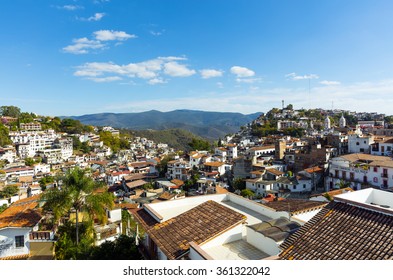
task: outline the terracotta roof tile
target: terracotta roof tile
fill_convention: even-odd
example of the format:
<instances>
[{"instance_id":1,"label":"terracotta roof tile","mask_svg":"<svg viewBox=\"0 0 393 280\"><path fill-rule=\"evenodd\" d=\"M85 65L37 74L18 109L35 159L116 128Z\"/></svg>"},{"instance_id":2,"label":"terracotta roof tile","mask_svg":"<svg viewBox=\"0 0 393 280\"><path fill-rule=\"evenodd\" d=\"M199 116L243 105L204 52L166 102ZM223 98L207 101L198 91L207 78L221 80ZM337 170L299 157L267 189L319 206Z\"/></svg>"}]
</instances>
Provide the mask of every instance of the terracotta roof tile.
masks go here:
<instances>
[{"instance_id":1,"label":"terracotta roof tile","mask_svg":"<svg viewBox=\"0 0 393 280\"><path fill-rule=\"evenodd\" d=\"M36 225L40 221L42 217L40 209L35 209L38 205L38 200L40 196L34 196L29 198L17 201L4 211L0 215L0 228L13 227L32 227Z\"/></svg>"},{"instance_id":2,"label":"terracotta roof tile","mask_svg":"<svg viewBox=\"0 0 393 280\"><path fill-rule=\"evenodd\" d=\"M351 259L364 260L379 260L388 259L393 257L393 216L344 203L332 201L300 229L286 240L281 246L280 259L306 259L311 260L334 259L347 260Z\"/></svg>"},{"instance_id":3,"label":"terracotta roof tile","mask_svg":"<svg viewBox=\"0 0 393 280\"><path fill-rule=\"evenodd\" d=\"M132 209L128 211L137 219L137 220L142 226L146 231L158 223L144 208L139 208L137 209Z\"/></svg>"},{"instance_id":4,"label":"terracotta roof tile","mask_svg":"<svg viewBox=\"0 0 393 280\"><path fill-rule=\"evenodd\" d=\"M276 201L272 201L265 204L265 206L269 207L276 210L277 211L284 211L292 213L301 212L299 211L304 211L316 208L321 208L327 204L326 202L313 201L301 199L284 199L286 200Z\"/></svg>"},{"instance_id":5,"label":"terracotta roof tile","mask_svg":"<svg viewBox=\"0 0 393 280\"><path fill-rule=\"evenodd\" d=\"M148 230L148 234L169 259L175 259L185 253L189 250L189 243L193 241L198 245L211 239L234 226L246 220L246 217L241 214L230 209L214 201L207 201L195 207L188 211L162 223L157 224Z\"/></svg>"}]
</instances>

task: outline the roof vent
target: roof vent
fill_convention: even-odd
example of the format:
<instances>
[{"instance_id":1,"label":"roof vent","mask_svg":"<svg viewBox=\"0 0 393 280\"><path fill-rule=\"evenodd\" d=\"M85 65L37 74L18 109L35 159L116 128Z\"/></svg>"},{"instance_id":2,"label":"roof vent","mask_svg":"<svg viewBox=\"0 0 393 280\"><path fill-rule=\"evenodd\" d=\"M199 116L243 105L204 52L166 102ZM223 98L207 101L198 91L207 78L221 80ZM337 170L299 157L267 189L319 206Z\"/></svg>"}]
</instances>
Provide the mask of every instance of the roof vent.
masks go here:
<instances>
[{"instance_id":1,"label":"roof vent","mask_svg":"<svg viewBox=\"0 0 393 280\"><path fill-rule=\"evenodd\" d=\"M380 205L380 207L386 208L390 208L390 206L388 205Z\"/></svg>"}]
</instances>

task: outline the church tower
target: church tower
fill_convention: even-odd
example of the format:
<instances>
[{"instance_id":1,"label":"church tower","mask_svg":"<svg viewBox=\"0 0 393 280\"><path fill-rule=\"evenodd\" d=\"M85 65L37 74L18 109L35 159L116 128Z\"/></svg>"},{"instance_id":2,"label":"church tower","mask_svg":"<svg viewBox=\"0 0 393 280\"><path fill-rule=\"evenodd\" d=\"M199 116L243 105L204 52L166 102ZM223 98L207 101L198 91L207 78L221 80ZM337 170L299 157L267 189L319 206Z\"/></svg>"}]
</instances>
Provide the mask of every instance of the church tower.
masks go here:
<instances>
[{"instance_id":1,"label":"church tower","mask_svg":"<svg viewBox=\"0 0 393 280\"><path fill-rule=\"evenodd\" d=\"M343 115L342 115L339 121L339 127L341 128L345 128L346 126L346 120Z\"/></svg>"},{"instance_id":2,"label":"church tower","mask_svg":"<svg viewBox=\"0 0 393 280\"><path fill-rule=\"evenodd\" d=\"M331 122L329 116L326 116L326 118L324 122L324 126L325 130L329 130L331 127Z\"/></svg>"}]
</instances>

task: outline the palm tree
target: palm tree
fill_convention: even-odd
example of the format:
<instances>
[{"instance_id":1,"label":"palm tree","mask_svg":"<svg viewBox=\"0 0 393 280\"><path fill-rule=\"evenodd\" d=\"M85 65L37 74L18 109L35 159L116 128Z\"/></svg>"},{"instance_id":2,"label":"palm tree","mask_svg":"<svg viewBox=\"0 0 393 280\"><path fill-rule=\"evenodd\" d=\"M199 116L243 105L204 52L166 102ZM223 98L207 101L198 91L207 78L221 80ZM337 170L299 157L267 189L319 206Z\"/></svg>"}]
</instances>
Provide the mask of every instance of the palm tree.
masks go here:
<instances>
[{"instance_id":1,"label":"palm tree","mask_svg":"<svg viewBox=\"0 0 393 280\"><path fill-rule=\"evenodd\" d=\"M342 179L340 181L336 183L336 186L340 188L341 189L342 189L346 188L351 187L351 183Z\"/></svg>"},{"instance_id":2,"label":"palm tree","mask_svg":"<svg viewBox=\"0 0 393 280\"><path fill-rule=\"evenodd\" d=\"M98 192L98 189L102 188L104 184L98 183L91 178L86 176L85 171L79 168L75 168L67 171L67 172L62 180L62 186L60 187L52 188L46 191L43 196L43 200L45 201L44 210L52 210L56 223L63 217L69 216L71 211L75 211L76 217L76 245L78 248L79 242L79 213L82 212L88 214L88 218L91 222L95 217L101 224L107 221L106 208L110 209L114 206L113 198L113 194L106 191L102 192Z\"/></svg>"}]
</instances>

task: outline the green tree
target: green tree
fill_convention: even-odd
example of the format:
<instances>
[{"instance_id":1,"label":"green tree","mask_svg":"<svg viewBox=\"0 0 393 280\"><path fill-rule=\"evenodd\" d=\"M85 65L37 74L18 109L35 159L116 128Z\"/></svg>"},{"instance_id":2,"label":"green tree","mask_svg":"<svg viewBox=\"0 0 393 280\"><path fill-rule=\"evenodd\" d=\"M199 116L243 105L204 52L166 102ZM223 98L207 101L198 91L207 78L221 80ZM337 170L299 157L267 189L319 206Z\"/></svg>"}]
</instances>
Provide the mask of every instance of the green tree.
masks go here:
<instances>
[{"instance_id":1,"label":"green tree","mask_svg":"<svg viewBox=\"0 0 393 280\"><path fill-rule=\"evenodd\" d=\"M236 178L233 182L233 188L236 190L240 190L240 191L245 189L246 187L246 182L241 178Z\"/></svg>"},{"instance_id":2,"label":"green tree","mask_svg":"<svg viewBox=\"0 0 393 280\"><path fill-rule=\"evenodd\" d=\"M351 186L351 183L347 181L341 179L340 181L336 183L336 186L340 188L341 189L347 188Z\"/></svg>"},{"instance_id":3,"label":"green tree","mask_svg":"<svg viewBox=\"0 0 393 280\"><path fill-rule=\"evenodd\" d=\"M34 121L34 117L36 116L32 113L22 112L21 114L20 112L18 119L19 123L29 123Z\"/></svg>"},{"instance_id":4,"label":"green tree","mask_svg":"<svg viewBox=\"0 0 393 280\"><path fill-rule=\"evenodd\" d=\"M4 187L0 192L0 197L7 198L8 198L17 194L18 194L19 190L20 189L16 186L11 185Z\"/></svg>"},{"instance_id":5,"label":"green tree","mask_svg":"<svg viewBox=\"0 0 393 280\"><path fill-rule=\"evenodd\" d=\"M240 195L244 197L248 197L250 198L255 196L255 193L252 191L248 189L243 189L240 194L242 194Z\"/></svg>"},{"instance_id":6,"label":"green tree","mask_svg":"<svg viewBox=\"0 0 393 280\"><path fill-rule=\"evenodd\" d=\"M46 186L51 183L54 183L55 182L55 178L52 176L46 176L42 178L39 181L40 186L42 191L46 190Z\"/></svg>"},{"instance_id":7,"label":"green tree","mask_svg":"<svg viewBox=\"0 0 393 280\"><path fill-rule=\"evenodd\" d=\"M167 172L167 166L168 162L174 159L174 156L172 155L165 155L157 165L157 168L159 172L159 176L161 177L165 177L165 173Z\"/></svg>"},{"instance_id":8,"label":"green tree","mask_svg":"<svg viewBox=\"0 0 393 280\"><path fill-rule=\"evenodd\" d=\"M13 118L18 118L21 113L21 109L15 106L1 106L0 109L0 115L4 116L15 117Z\"/></svg>"},{"instance_id":9,"label":"green tree","mask_svg":"<svg viewBox=\"0 0 393 280\"><path fill-rule=\"evenodd\" d=\"M202 139L192 138L191 142L189 144L190 148L194 150L204 150L209 151L211 148L211 144L207 141Z\"/></svg>"},{"instance_id":10,"label":"green tree","mask_svg":"<svg viewBox=\"0 0 393 280\"><path fill-rule=\"evenodd\" d=\"M135 243L135 238L124 235L120 235L115 241L107 241L100 245L101 246L94 247L88 259L95 260L139 260L143 259L141 254L139 252L137 247Z\"/></svg>"},{"instance_id":11,"label":"green tree","mask_svg":"<svg viewBox=\"0 0 393 280\"><path fill-rule=\"evenodd\" d=\"M7 146L5 145L10 145L12 142L9 137L9 131L7 127L4 124L0 123L0 147Z\"/></svg>"},{"instance_id":12,"label":"green tree","mask_svg":"<svg viewBox=\"0 0 393 280\"><path fill-rule=\"evenodd\" d=\"M76 246L79 246L79 213L87 213L83 216L88 222L92 222L94 218L103 224L107 219L106 212L106 208L112 209L114 202L113 194L106 191L104 192L97 192L97 189L103 188L103 184L96 182L92 178L85 175L85 171L79 168L75 168L67 171L62 181L63 185L59 188L52 188L45 192L42 199L45 201L44 208L46 210L52 210L56 222L58 221L63 217L69 216L72 210L75 212L76 228L75 230L76 234Z\"/></svg>"},{"instance_id":13,"label":"green tree","mask_svg":"<svg viewBox=\"0 0 393 280\"><path fill-rule=\"evenodd\" d=\"M26 166L33 166L35 162L36 161L32 158L29 157L25 159L25 162Z\"/></svg>"},{"instance_id":14,"label":"green tree","mask_svg":"<svg viewBox=\"0 0 393 280\"><path fill-rule=\"evenodd\" d=\"M1 213L7 209L7 207L8 209L7 204L4 204L0 206L0 213Z\"/></svg>"}]
</instances>

